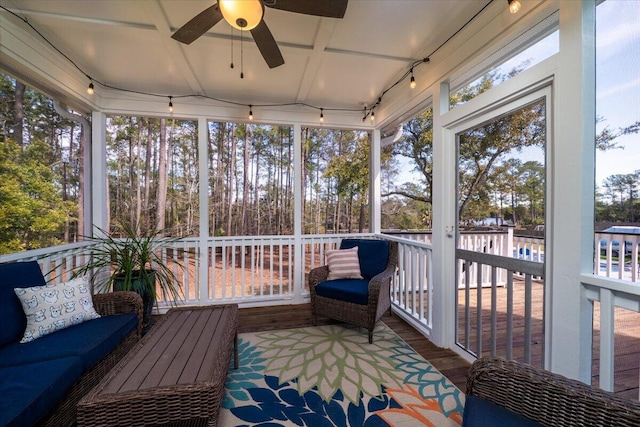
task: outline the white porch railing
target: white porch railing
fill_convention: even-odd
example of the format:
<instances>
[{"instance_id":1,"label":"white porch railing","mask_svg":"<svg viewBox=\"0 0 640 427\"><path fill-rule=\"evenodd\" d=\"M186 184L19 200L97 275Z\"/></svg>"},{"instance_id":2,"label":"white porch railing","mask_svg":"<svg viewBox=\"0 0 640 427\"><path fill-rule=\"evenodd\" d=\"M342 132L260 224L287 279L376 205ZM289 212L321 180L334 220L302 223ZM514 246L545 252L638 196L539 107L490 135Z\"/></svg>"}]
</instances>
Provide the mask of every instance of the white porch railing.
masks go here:
<instances>
[{"instance_id":1,"label":"white porch railing","mask_svg":"<svg viewBox=\"0 0 640 427\"><path fill-rule=\"evenodd\" d=\"M480 252L458 249L456 253L458 281L463 283L463 290L456 293L456 329L457 333L456 342L459 347L476 357L487 354L498 355L542 367L544 357L533 357L532 347L534 338L538 344L544 343L542 326L544 311L544 264L536 262ZM537 355L541 356L544 352L541 347ZM538 286L534 295L534 283ZM516 275L520 276L519 280L513 280ZM534 328L537 334L533 339ZM505 277L504 284L499 281ZM490 289L484 289L489 284Z\"/></svg>"},{"instance_id":2,"label":"white porch railing","mask_svg":"<svg viewBox=\"0 0 640 427\"><path fill-rule=\"evenodd\" d=\"M402 317L406 321L426 336L430 335L433 323L433 300L434 284L432 278L432 256L433 250L431 244L424 243L417 239L409 240L388 235L384 238L398 243L398 271L391 288L391 300L394 307L394 312Z\"/></svg>"},{"instance_id":3,"label":"white porch railing","mask_svg":"<svg viewBox=\"0 0 640 427\"><path fill-rule=\"evenodd\" d=\"M619 279L634 282L640 282L640 266L639 262L640 248L640 235L636 234L617 234L611 233L595 232L595 249L594 258L595 271L597 275Z\"/></svg>"},{"instance_id":4,"label":"white porch railing","mask_svg":"<svg viewBox=\"0 0 640 427\"><path fill-rule=\"evenodd\" d=\"M593 351L589 358L592 362L592 377L599 387L605 390L619 392L630 389L634 395L626 392L626 396L640 400L640 358L638 354L640 341L640 288L635 284L614 279L594 276L582 276L582 285L585 291L582 303L584 307L582 313L589 313L590 317L583 319L581 326L584 336L594 336L594 344L589 348Z\"/></svg>"}]
</instances>

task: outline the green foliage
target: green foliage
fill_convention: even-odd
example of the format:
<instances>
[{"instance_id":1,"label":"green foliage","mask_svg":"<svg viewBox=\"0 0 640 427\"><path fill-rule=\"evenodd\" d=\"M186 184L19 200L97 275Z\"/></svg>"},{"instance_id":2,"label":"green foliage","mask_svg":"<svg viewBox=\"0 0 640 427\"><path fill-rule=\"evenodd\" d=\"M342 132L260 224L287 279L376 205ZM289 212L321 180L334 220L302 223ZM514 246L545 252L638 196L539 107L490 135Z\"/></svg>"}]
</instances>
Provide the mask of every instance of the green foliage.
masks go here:
<instances>
[{"instance_id":1,"label":"green foliage","mask_svg":"<svg viewBox=\"0 0 640 427\"><path fill-rule=\"evenodd\" d=\"M172 303L181 298L181 288L179 282L172 269L174 265L181 269L185 267L179 262L173 261L169 265L164 256L164 249L171 247L178 239L170 237L164 237L162 232L151 229L141 230L138 225L120 224L122 237L117 237L96 226L97 232L92 236L86 236L85 240L92 243L84 253L90 259L87 263L74 270L74 277L90 275L95 289L104 292L111 291L116 280L122 280L121 290L135 291L141 295L152 295L155 302L158 295L157 288ZM112 274L92 274L105 268Z\"/></svg>"},{"instance_id":2,"label":"green foliage","mask_svg":"<svg viewBox=\"0 0 640 427\"><path fill-rule=\"evenodd\" d=\"M59 237L67 220L74 215L75 207L73 203L63 201L59 186L57 186L53 170L46 162L51 153L51 148L42 141L35 141L21 150L20 146L12 140L7 139L0 142L0 202L0 253L9 253L57 245L62 243Z\"/></svg>"}]
</instances>

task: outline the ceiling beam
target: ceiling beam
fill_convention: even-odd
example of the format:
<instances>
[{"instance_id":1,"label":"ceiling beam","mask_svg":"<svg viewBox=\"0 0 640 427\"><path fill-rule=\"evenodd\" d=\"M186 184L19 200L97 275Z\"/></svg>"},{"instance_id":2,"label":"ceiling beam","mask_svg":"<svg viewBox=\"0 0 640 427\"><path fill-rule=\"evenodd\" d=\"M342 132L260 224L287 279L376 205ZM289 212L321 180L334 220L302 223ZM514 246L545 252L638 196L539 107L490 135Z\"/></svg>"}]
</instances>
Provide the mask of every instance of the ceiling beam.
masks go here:
<instances>
[{"instance_id":1,"label":"ceiling beam","mask_svg":"<svg viewBox=\"0 0 640 427\"><path fill-rule=\"evenodd\" d=\"M313 50L307 61L296 99L299 102L304 102L307 98L312 86L316 79L318 70L322 62L324 52L330 40L336 25L336 19L320 19L316 34L314 40Z\"/></svg>"},{"instance_id":2,"label":"ceiling beam","mask_svg":"<svg viewBox=\"0 0 640 427\"><path fill-rule=\"evenodd\" d=\"M158 1L144 1L136 3L149 18L154 25L165 49L174 62L177 68L185 79L193 93L204 94L205 92L202 85L199 80L195 71L187 59L184 53L183 46L170 37L173 33L166 16Z\"/></svg>"}]
</instances>

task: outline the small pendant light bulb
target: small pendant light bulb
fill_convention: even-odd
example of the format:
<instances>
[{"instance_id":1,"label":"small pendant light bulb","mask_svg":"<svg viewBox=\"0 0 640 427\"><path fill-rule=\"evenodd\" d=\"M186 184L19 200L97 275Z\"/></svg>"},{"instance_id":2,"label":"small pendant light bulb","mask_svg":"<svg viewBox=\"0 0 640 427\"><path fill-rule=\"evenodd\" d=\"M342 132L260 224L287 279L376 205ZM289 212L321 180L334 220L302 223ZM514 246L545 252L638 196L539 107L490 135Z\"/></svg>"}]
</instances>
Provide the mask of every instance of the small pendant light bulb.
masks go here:
<instances>
[{"instance_id":1,"label":"small pendant light bulb","mask_svg":"<svg viewBox=\"0 0 640 427\"><path fill-rule=\"evenodd\" d=\"M92 81L91 80L87 89L87 93L90 95L93 95L94 93L94 85Z\"/></svg>"},{"instance_id":2,"label":"small pendant light bulb","mask_svg":"<svg viewBox=\"0 0 640 427\"><path fill-rule=\"evenodd\" d=\"M374 109L372 107L370 117L372 122L374 121L375 117Z\"/></svg>"},{"instance_id":3,"label":"small pendant light bulb","mask_svg":"<svg viewBox=\"0 0 640 427\"><path fill-rule=\"evenodd\" d=\"M172 96L169 96L169 112L172 113L173 113L173 109Z\"/></svg>"},{"instance_id":4,"label":"small pendant light bulb","mask_svg":"<svg viewBox=\"0 0 640 427\"><path fill-rule=\"evenodd\" d=\"M410 87L411 89L415 89L416 85L415 76L414 78L413 71L413 67L411 70Z\"/></svg>"},{"instance_id":5,"label":"small pendant light bulb","mask_svg":"<svg viewBox=\"0 0 640 427\"><path fill-rule=\"evenodd\" d=\"M252 104L251 106L250 104L249 109L250 107L249 114L249 120L253 120Z\"/></svg>"},{"instance_id":6,"label":"small pendant light bulb","mask_svg":"<svg viewBox=\"0 0 640 427\"><path fill-rule=\"evenodd\" d=\"M511 14L515 14L516 13L520 10L521 6L521 3L517 0L508 0L509 9Z\"/></svg>"},{"instance_id":7,"label":"small pendant light bulb","mask_svg":"<svg viewBox=\"0 0 640 427\"><path fill-rule=\"evenodd\" d=\"M323 109L321 107L320 112L320 122L323 123L324 121Z\"/></svg>"}]
</instances>

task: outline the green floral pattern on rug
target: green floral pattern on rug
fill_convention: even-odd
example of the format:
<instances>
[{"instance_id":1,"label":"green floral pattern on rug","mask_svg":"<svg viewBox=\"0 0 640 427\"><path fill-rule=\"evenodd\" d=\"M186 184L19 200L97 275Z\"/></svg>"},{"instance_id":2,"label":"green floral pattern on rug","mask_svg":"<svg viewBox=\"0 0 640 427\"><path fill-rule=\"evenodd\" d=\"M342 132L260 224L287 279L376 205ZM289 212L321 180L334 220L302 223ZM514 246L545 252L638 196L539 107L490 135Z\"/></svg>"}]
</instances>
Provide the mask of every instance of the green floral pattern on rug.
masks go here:
<instances>
[{"instance_id":1,"label":"green floral pattern on rug","mask_svg":"<svg viewBox=\"0 0 640 427\"><path fill-rule=\"evenodd\" d=\"M262 356L267 360L265 375L271 375L279 378L282 383L297 379L298 392L302 394L316 386L324 401L329 401L337 390L341 391L350 402L357 404L360 400L360 392L369 397L381 396L382 392L381 385L397 388L402 387L403 377L395 368L394 353L396 335L387 331L376 331L375 350L368 344L367 337L356 328L347 328L338 324L310 329L301 340L299 330L282 330L256 334L255 345L263 350Z\"/></svg>"},{"instance_id":2,"label":"green floral pattern on rug","mask_svg":"<svg viewBox=\"0 0 640 427\"><path fill-rule=\"evenodd\" d=\"M366 332L354 326L337 325L241 334L239 340L240 365L238 369L230 369L219 421L220 426L346 426L371 427L401 425L424 425L438 427L460 426L465 396L450 382L384 324L380 322L374 332L374 344L369 344Z\"/></svg>"}]
</instances>

